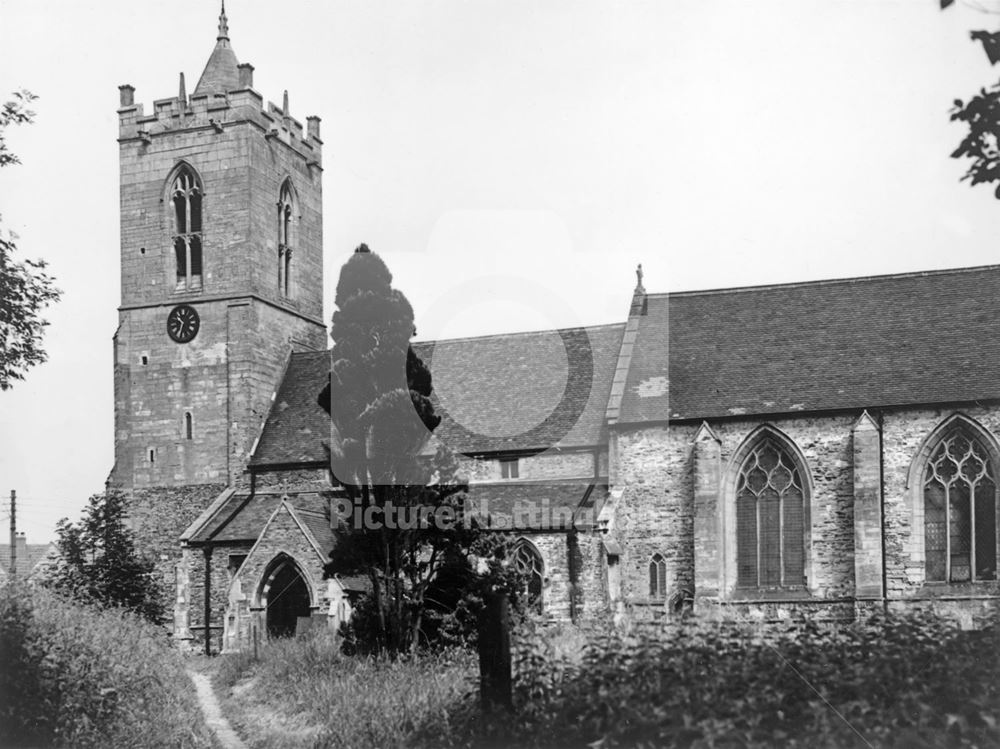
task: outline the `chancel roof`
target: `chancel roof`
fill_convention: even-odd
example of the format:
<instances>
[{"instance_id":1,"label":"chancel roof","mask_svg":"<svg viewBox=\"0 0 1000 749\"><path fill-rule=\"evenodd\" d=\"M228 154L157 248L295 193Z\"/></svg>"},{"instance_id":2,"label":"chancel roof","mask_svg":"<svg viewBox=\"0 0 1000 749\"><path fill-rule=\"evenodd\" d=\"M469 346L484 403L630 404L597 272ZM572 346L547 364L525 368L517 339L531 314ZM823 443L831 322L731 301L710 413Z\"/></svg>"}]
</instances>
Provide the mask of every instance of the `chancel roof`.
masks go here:
<instances>
[{"instance_id":1,"label":"chancel roof","mask_svg":"<svg viewBox=\"0 0 1000 749\"><path fill-rule=\"evenodd\" d=\"M641 317L622 402L620 423L863 408L982 400L1000 396L1000 265L974 268L736 289L647 296L646 314Z\"/></svg>"}]
</instances>

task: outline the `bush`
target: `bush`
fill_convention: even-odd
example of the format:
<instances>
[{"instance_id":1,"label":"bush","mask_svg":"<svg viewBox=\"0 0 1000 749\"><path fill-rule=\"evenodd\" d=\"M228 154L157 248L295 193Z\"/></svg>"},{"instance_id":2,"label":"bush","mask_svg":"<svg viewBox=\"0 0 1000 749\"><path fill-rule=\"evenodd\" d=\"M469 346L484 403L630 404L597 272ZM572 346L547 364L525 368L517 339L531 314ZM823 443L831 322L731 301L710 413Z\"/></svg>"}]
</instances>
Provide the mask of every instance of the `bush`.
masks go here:
<instances>
[{"instance_id":1,"label":"bush","mask_svg":"<svg viewBox=\"0 0 1000 749\"><path fill-rule=\"evenodd\" d=\"M180 655L171 649L161 630L133 615L119 610L101 610L62 599L51 592L7 583L0 590L0 746L27 745L89 747L210 747L211 743Z\"/></svg>"},{"instance_id":2,"label":"bush","mask_svg":"<svg viewBox=\"0 0 1000 749\"><path fill-rule=\"evenodd\" d=\"M601 631L588 633L570 632L571 648L561 646L567 635L529 626L517 637L515 715L485 722L474 709L465 710L468 718L452 738L453 745L575 746L760 747L783 746L834 747L1000 746L998 673L1000 669L1000 636L996 627L977 632L963 632L936 618L892 616L830 630L809 623L767 638L747 629L693 621L680 624L667 631L622 635Z\"/></svg>"}]
</instances>

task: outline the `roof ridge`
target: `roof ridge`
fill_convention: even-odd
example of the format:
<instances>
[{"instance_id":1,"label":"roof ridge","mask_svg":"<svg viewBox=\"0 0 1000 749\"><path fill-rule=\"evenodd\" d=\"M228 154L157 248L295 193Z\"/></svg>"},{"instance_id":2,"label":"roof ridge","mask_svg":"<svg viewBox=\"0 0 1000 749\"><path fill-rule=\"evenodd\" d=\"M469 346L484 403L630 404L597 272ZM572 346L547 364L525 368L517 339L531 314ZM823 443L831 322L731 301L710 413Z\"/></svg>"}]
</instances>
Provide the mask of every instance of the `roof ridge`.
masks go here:
<instances>
[{"instance_id":1,"label":"roof ridge","mask_svg":"<svg viewBox=\"0 0 1000 749\"><path fill-rule=\"evenodd\" d=\"M1000 263L975 266L896 273L877 274L864 276L845 277L830 279L819 279L807 281L798 281L737 287L724 287L713 289L647 293L647 297L656 298L663 298L681 296L694 296L715 294L738 293L769 289L794 288L886 280L935 276L983 271L990 270L1000 271Z\"/></svg>"},{"instance_id":2,"label":"roof ridge","mask_svg":"<svg viewBox=\"0 0 1000 749\"><path fill-rule=\"evenodd\" d=\"M577 330L594 331L624 327L625 321L618 322L579 326L569 326L558 328L552 328L489 334L451 338L416 340L411 343L427 345L441 343L456 343L470 341L480 341L488 339L498 339L554 333Z\"/></svg>"}]
</instances>

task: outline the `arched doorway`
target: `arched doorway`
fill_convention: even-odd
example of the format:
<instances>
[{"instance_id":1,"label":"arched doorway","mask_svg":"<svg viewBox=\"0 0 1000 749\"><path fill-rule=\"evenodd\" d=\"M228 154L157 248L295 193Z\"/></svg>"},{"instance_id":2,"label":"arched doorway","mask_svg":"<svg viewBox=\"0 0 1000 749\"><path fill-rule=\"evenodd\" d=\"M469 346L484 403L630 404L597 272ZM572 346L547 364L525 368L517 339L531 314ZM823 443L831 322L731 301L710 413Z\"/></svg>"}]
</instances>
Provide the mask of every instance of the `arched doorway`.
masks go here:
<instances>
[{"instance_id":1,"label":"arched doorway","mask_svg":"<svg viewBox=\"0 0 1000 749\"><path fill-rule=\"evenodd\" d=\"M269 638L294 636L298 618L311 616L311 599L308 584L291 558L284 556L273 561L269 574L265 575L261 598L266 608L266 626Z\"/></svg>"}]
</instances>

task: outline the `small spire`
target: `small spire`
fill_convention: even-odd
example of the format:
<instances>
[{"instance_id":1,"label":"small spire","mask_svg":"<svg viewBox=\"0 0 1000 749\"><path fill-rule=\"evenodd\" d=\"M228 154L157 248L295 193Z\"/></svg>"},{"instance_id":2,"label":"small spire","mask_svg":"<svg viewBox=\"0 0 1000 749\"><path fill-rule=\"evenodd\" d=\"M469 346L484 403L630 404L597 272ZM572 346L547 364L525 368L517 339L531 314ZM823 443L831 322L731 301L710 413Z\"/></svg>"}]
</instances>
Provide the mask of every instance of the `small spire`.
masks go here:
<instances>
[{"instance_id":1,"label":"small spire","mask_svg":"<svg viewBox=\"0 0 1000 749\"><path fill-rule=\"evenodd\" d=\"M283 98L283 106L282 111L284 116L287 117L289 116L289 100L288 91L284 89Z\"/></svg>"},{"instance_id":2,"label":"small spire","mask_svg":"<svg viewBox=\"0 0 1000 749\"><path fill-rule=\"evenodd\" d=\"M228 31L228 22L225 10L225 5L224 0L222 0L221 7L221 12L219 18L218 34L217 39L222 40L229 40Z\"/></svg>"},{"instance_id":3,"label":"small spire","mask_svg":"<svg viewBox=\"0 0 1000 749\"><path fill-rule=\"evenodd\" d=\"M179 77L179 86L178 99L182 108L187 107L187 98L184 72L180 72Z\"/></svg>"}]
</instances>

